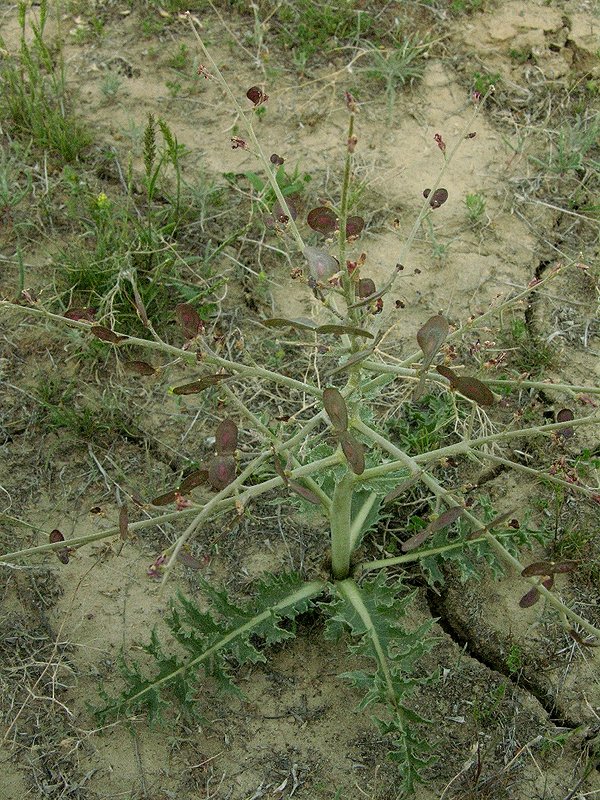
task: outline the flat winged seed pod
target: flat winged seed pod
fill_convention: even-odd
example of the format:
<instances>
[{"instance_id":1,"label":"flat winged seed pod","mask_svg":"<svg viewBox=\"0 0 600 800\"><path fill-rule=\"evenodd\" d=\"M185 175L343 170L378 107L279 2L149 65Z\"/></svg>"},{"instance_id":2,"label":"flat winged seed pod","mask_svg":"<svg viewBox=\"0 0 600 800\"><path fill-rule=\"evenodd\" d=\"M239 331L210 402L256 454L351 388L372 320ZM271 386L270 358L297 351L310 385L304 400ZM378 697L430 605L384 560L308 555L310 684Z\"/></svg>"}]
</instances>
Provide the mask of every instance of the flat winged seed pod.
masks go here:
<instances>
[{"instance_id":1,"label":"flat winged seed pod","mask_svg":"<svg viewBox=\"0 0 600 800\"><path fill-rule=\"evenodd\" d=\"M477 379L467 376L462 377L457 377L452 383L453 387L467 398L472 400L481 406L492 406L495 401L494 395L487 386Z\"/></svg>"},{"instance_id":2,"label":"flat winged seed pod","mask_svg":"<svg viewBox=\"0 0 600 800\"><path fill-rule=\"evenodd\" d=\"M193 382L172 388L172 393L176 395L186 395L198 393L211 386L215 385L228 376L225 372L218 374L205 376Z\"/></svg>"},{"instance_id":3,"label":"flat winged seed pod","mask_svg":"<svg viewBox=\"0 0 600 800\"><path fill-rule=\"evenodd\" d=\"M129 522L128 507L125 503L120 507L119 514L119 526L120 536L121 540L125 541L128 537L128 526Z\"/></svg>"},{"instance_id":4,"label":"flat winged seed pod","mask_svg":"<svg viewBox=\"0 0 600 800\"><path fill-rule=\"evenodd\" d=\"M324 235L329 235L336 230L338 223L337 215L330 207L323 206L312 209L307 216L307 224L314 230Z\"/></svg>"},{"instance_id":5,"label":"flat winged seed pod","mask_svg":"<svg viewBox=\"0 0 600 800\"><path fill-rule=\"evenodd\" d=\"M82 321L93 322L95 317L96 309L87 307L72 307L64 313L64 318L76 321Z\"/></svg>"},{"instance_id":6,"label":"flat winged seed pod","mask_svg":"<svg viewBox=\"0 0 600 800\"><path fill-rule=\"evenodd\" d=\"M339 440L344 454L352 471L357 475L361 475L365 469L365 446L345 431L339 435Z\"/></svg>"},{"instance_id":7,"label":"flat winged seed pod","mask_svg":"<svg viewBox=\"0 0 600 800\"><path fill-rule=\"evenodd\" d=\"M208 470L205 468L196 470L188 474L181 482L179 488L179 492L182 494L187 494L193 489L202 484L207 482L208 478Z\"/></svg>"},{"instance_id":8,"label":"flat winged seed pod","mask_svg":"<svg viewBox=\"0 0 600 800\"><path fill-rule=\"evenodd\" d=\"M460 506L456 506L450 508L443 512L428 526L428 530L432 533L436 532L454 523L463 513L464 509Z\"/></svg>"},{"instance_id":9,"label":"flat winged seed pod","mask_svg":"<svg viewBox=\"0 0 600 800\"><path fill-rule=\"evenodd\" d=\"M265 94L261 88L257 86L251 86L246 93L246 97L250 100L255 107L260 105L266 102L269 98L267 94Z\"/></svg>"},{"instance_id":10,"label":"flat winged seed pod","mask_svg":"<svg viewBox=\"0 0 600 800\"><path fill-rule=\"evenodd\" d=\"M286 211L277 200L272 209L272 214L276 221L284 224L288 222L290 217L294 220L296 219L298 215L297 204L298 200L297 196L289 196L285 198L287 209Z\"/></svg>"},{"instance_id":11,"label":"flat winged seed pod","mask_svg":"<svg viewBox=\"0 0 600 800\"><path fill-rule=\"evenodd\" d=\"M115 333L115 332L104 326L92 326L90 329L92 334L97 337L97 338L117 345L124 341L126 341L127 337L121 336Z\"/></svg>"},{"instance_id":12,"label":"flat winged seed pod","mask_svg":"<svg viewBox=\"0 0 600 800\"><path fill-rule=\"evenodd\" d=\"M540 595L536 587L532 587L526 594L522 596L519 602L519 606L522 608L527 608L531 607L538 602Z\"/></svg>"},{"instance_id":13,"label":"flat winged seed pod","mask_svg":"<svg viewBox=\"0 0 600 800\"><path fill-rule=\"evenodd\" d=\"M447 201L448 197L448 191L444 188L439 188L431 195L431 189L424 189L423 194L424 198L429 198L429 203L432 209L437 209Z\"/></svg>"},{"instance_id":14,"label":"flat winged seed pod","mask_svg":"<svg viewBox=\"0 0 600 800\"><path fill-rule=\"evenodd\" d=\"M219 455L228 455L234 453L237 446L238 433L238 429L234 422L230 419L225 419L218 425L215 435L215 449Z\"/></svg>"},{"instance_id":15,"label":"flat winged seed pod","mask_svg":"<svg viewBox=\"0 0 600 800\"><path fill-rule=\"evenodd\" d=\"M277 318L272 318L261 321L265 327L274 328L280 328L289 327L296 330L305 330L314 331L317 326L308 319L299 318L295 319Z\"/></svg>"},{"instance_id":16,"label":"flat winged seed pod","mask_svg":"<svg viewBox=\"0 0 600 800\"><path fill-rule=\"evenodd\" d=\"M391 502L414 485L421 479L422 472L420 471L404 481L398 486L386 495L383 500L383 505L387 504Z\"/></svg>"},{"instance_id":17,"label":"flat winged seed pod","mask_svg":"<svg viewBox=\"0 0 600 800\"><path fill-rule=\"evenodd\" d=\"M532 563L523 569L521 573L522 577L541 576L550 576L556 574L563 574L573 571L578 566L578 562L574 561L564 561L560 562L548 561L541 561Z\"/></svg>"},{"instance_id":18,"label":"flat winged seed pod","mask_svg":"<svg viewBox=\"0 0 600 800\"><path fill-rule=\"evenodd\" d=\"M127 371L144 376L148 376L156 374L156 369L146 362L140 361L132 361L130 362L125 362L124 366Z\"/></svg>"},{"instance_id":19,"label":"flat winged seed pod","mask_svg":"<svg viewBox=\"0 0 600 800\"><path fill-rule=\"evenodd\" d=\"M300 484L295 481L289 481L288 485L290 490L291 490L299 495L309 502L314 505L320 505L321 502L318 496L306 487Z\"/></svg>"},{"instance_id":20,"label":"flat winged seed pod","mask_svg":"<svg viewBox=\"0 0 600 800\"><path fill-rule=\"evenodd\" d=\"M69 551L68 547L56 549L55 554L63 564L69 564ZM64 541L64 536L60 530L54 529L49 535L49 542L53 544Z\"/></svg>"},{"instance_id":21,"label":"flat winged seed pod","mask_svg":"<svg viewBox=\"0 0 600 800\"><path fill-rule=\"evenodd\" d=\"M458 391L464 396L482 406L490 406L494 404L495 398L491 390L482 382L475 378L468 376L459 376L451 369L442 365L438 365L435 370L449 380L452 388Z\"/></svg>"},{"instance_id":22,"label":"flat winged seed pod","mask_svg":"<svg viewBox=\"0 0 600 800\"><path fill-rule=\"evenodd\" d=\"M458 375L450 368L443 365L437 365L436 370L439 374L446 378L453 384L458 377Z\"/></svg>"},{"instance_id":23,"label":"flat winged seed pod","mask_svg":"<svg viewBox=\"0 0 600 800\"><path fill-rule=\"evenodd\" d=\"M363 299L368 297L376 293L376 288L375 284L373 280L369 278L365 278L358 281L357 290L357 294L359 298Z\"/></svg>"},{"instance_id":24,"label":"flat winged seed pod","mask_svg":"<svg viewBox=\"0 0 600 800\"><path fill-rule=\"evenodd\" d=\"M177 490L172 490L157 497L152 500L151 504L155 506L160 506L167 505L174 502L177 498L178 492Z\"/></svg>"},{"instance_id":25,"label":"flat winged seed pod","mask_svg":"<svg viewBox=\"0 0 600 800\"><path fill-rule=\"evenodd\" d=\"M564 408L559 411L556 416L556 420L561 423L574 420L574 415L572 411L568 408ZM566 427L558 431L558 435L565 439L571 438L575 433L574 429L570 427Z\"/></svg>"},{"instance_id":26,"label":"flat winged seed pod","mask_svg":"<svg viewBox=\"0 0 600 800\"><path fill-rule=\"evenodd\" d=\"M549 561L543 561L530 564L521 571L521 575L524 577L552 575L553 571L553 562Z\"/></svg>"},{"instance_id":27,"label":"flat winged seed pod","mask_svg":"<svg viewBox=\"0 0 600 800\"><path fill-rule=\"evenodd\" d=\"M401 548L403 552L407 552L416 548L422 544L425 540L438 531L454 523L462 514L464 510L461 506L456 506L446 510L441 514L423 530L419 532L403 543Z\"/></svg>"},{"instance_id":28,"label":"flat winged seed pod","mask_svg":"<svg viewBox=\"0 0 600 800\"><path fill-rule=\"evenodd\" d=\"M359 216L351 216L347 218L346 227L346 239L354 239L358 237L364 228L364 219Z\"/></svg>"},{"instance_id":29,"label":"flat winged seed pod","mask_svg":"<svg viewBox=\"0 0 600 800\"><path fill-rule=\"evenodd\" d=\"M309 276L318 282L326 282L339 271L339 262L323 250L312 246L306 246L302 252L308 264Z\"/></svg>"},{"instance_id":30,"label":"flat winged seed pod","mask_svg":"<svg viewBox=\"0 0 600 800\"><path fill-rule=\"evenodd\" d=\"M440 315L434 315L419 329L416 336L419 346L424 354L427 364L429 364L447 337L450 329L448 323L444 317Z\"/></svg>"},{"instance_id":31,"label":"flat winged seed pod","mask_svg":"<svg viewBox=\"0 0 600 800\"><path fill-rule=\"evenodd\" d=\"M181 303L176 306L175 311L176 319L182 330L186 341L193 339L204 330L204 325L195 309L189 303Z\"/></svg>"},{"instance_id":32,"label":"flat winged seed pod","mask_svg":"<svg viewBox=\"0 0 600 800\"><path fill-rule=\"evenodd\" d=\"M208 480L213 489L219 491L223 489L235 480L236 466L234 456L224 455L212 458L209 465L208 474Z\"/></svg>"},{"instance_id":33,"label":"flat winged seed pod","mask_svg":"<svg viewBox=\"0 0 600 800\"><path fill-rule=\"evenodd\" d=\"M375 337L370 332L363 329L350 326L333 324L320 325L315 330L317 334L330 334L339 336L348 335L360 336L364 338L368 338L372 339Z\"/></svg>"},{"instance_id":34,"label":"flat winged seed pod","mask_svg":"<svg viewBox=\"0 0 600 800\"><path fill-rule=\"evenodd\" d=\"M429 538L433 534L427 528L414 535L404 542L402 544L401 548L402 552L408 552L413 550L417 548Z\"/></svg>"},{"instance_id":35,"label":"flat winged seed pod","mask_svg":"<svg viewBox=\"0 0 600 800\"><path fill-rule=\"evenodd\" d=\"M519 602L519 606L522 608L528 608L536 604L540 598L540 594L537 588L534 585L526 594L522 596ZM554 584L554 580L553 576L550 576L541 582L546 589L550 590Z\"/></svg>"},{"instance_id":36,"label":"flat winged seed pod","mask_svg":"<svg viewBox=\"0 0 600 800\"><path fill-rule=\"evenodd\" d=\"M348 424L348 416L346 404L344 398L336 388L328 387L323 392L323 404L333 426L339 432L347 430Z\"/></svg>"}]
</instances>

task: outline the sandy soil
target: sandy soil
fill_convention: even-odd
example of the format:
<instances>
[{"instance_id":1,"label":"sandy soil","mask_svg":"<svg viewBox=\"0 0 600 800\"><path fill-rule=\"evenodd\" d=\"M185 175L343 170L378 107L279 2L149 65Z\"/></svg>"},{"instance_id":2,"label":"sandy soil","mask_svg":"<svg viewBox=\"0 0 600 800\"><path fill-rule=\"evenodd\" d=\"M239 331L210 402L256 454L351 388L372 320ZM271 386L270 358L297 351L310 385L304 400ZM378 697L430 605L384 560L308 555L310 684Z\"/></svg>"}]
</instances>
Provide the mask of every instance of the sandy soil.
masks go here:
<instances>
[{"instance_id":1,"label":"sandy soil","mask_svg":"<svg viewBox=\"0 0 600 800\"><path fill-rule=\"evenodd\" d=\"M147 568L181 530L181 523L146 532L124 544L88 546L63 566L55 559L2 573L2 692L5 696L1 800L21 798L275 800L394 799L396 776L386 760L386 744L365 715L351 712L358 698L336 675L350 667L343 645L323 642L318 614L300 619L297 640L276 650L266 664L239 671L243 699L219 696L211 685L199 687L203 721L192 725L174 711L166 728L151 728L142 718L97 729L87 705L117 686L119 651L137 654L169 607ZM473 123L476 136L463 144L446 177L450 200L434 218L434 238L420 232L396 288L403 310L386 300L382 320L392 328L382 348L398 358L414 350L415 332L431 314L442 313L454 324L488 307L571 256L578 240L593 254L594 226L550 208L525 191L537 142L529 132L543 121L554 89L558 98L569 79L599 71L600 23L586 3L499 2L480 14L445 20L443 42L429 59L422 82L397 96L391 112L380 92L363 104L359 118L357 176L364 185L366 232L353 252L368 252L366 273L380 285L396 266L403 240L441 161L434 133L451 142L464 131L473 109L468 94L473 73L484 68L501 79L489 109ZM433 722L428 735L439 758L415 800L470 798L565 800L599 794L600 650L582 647L561 633L541 606L519 611L522 582L510 574L499 582L487 573L463 586L451 570L441 591L420 586L412 623L435 617L437 644L423 665L423 674L439 668L441 681L418 694L414 709ZM0 368L6 387L0 469L4 517L1 522L3 550L44 542L48 529L59 528L67 537L104 530L116 523L119 499L129 499L133 519L150 513L130 502L135 495L147 500L167 488L187 459L208 452L214 414L196 401L165 399L168 382L160 377L140 389L133 379L120 376L131 435L84 444L59 431L42 432L32 419L27 393L42 375L78 374L78 335L9 315ZM189 78L176 97L166 84L176 79L166 57L183 43L195 53L187 22L172 13L158 33L141 39L139 12L112 14L101 39L77 43L77 33L88 25L84 14L63 15L68 75L97 140L122 152L133 147L134 166L140 163L140 135L149 112L165 117L197 167L214 176L256 168L249 153L231 149L229 140L235 121L217 86ZM229 79L242 86L265 81L270 95L268 110L258 127L265 150L280 153L312 175L314 199L337 195L346 123L342 92L353 76L336 62L299 80L274 51L263 72L212 15L201 19L208 45ZM326 552L318 520L293 513L282 520L281 507L265 501L240 522L231 518L202 530L191 546L196 568L178 567L171 588L199 594L198 574L242 590L265 571L319 564ZM558 348L546 378L595 385L600 378L597 273L575 266L518 313L542 340ZM258 254L268 271L269 286L244 309L251 280L224 254L217 268L232 279L223 306L241 326L240 339L252 337L256 311L294 317L320 315L308 287L290 282L290 264L261 247ZM543 490L519 474L488 470L476 479L501 511L529 505L536 525L555 512L535 504ZM584 578L562 576L558 591L597 625L599 589ZM568 498L555 514L558 528L597 527L597 514ZM43 288L50 245L46 242L25 255L37 288ZM470 225L463 198L475 192L486 196L485 218ZM17 40L15 12L0 9L2 33L9 45ZM549 387L544 401L550 409L565 403L565 396ZM113 98L102 89L111 74L121 83ZM578 446L597 447L597 436L582 432ZM2 278L2 291L13 289L16 278L8 272ZM535 54L521 64L510 50Z\"/></svg>"}]
</instances>

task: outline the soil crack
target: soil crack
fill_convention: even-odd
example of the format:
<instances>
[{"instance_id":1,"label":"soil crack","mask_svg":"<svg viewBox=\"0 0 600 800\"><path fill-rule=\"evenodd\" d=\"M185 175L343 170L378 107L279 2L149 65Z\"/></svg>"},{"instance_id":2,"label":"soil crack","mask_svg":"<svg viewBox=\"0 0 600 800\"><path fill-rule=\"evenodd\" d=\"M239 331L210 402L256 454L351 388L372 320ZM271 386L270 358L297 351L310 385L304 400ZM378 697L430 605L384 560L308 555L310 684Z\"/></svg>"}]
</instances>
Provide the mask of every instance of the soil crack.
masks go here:
<instances>
[{"instance_id":1,"label":"soil crack","mask_svg":"<svg viewBox=\"0 0 600 800\"><path fill-rule=\"evenodd\" d=\"M527 692L540 704L554 724L560 728L575 729L581 724L575 720L559 715L556 705L556 701L548 691L548 686L537 682L523 672L515 673L511 672L504 661L499 657L495 658L491 650L482 648L468 633L459 620L453 619L453 615L449 613L445 593L439 593L428 587L425 593L428 606L432 615L445 633L472 658L488 669L501 674L515 686Z\"/></svg>"}]
</instances>

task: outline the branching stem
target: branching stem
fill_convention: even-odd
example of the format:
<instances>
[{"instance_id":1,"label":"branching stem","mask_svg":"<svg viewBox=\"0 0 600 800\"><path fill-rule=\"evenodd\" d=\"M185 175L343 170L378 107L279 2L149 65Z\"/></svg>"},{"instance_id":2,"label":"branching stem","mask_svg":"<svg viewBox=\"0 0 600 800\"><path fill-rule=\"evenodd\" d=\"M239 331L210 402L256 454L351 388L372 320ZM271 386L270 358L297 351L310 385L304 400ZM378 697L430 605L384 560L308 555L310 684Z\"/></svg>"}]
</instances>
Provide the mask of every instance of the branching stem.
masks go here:
<instances>
[{"instance_id":1,"label":"branching stem","mask_svg":"<svg viewBox=\"0 0 600 800\"><path fill-rule=\"evenodd\" d=\"M557 611L561 615L568 618L596 637L600 640L600 630L594 626L563 603L557 595L545 588L537 578L523 578L536 587L536 588ZM472 512L465 508L462 516L467 519L478 529L482 529L482 536L502 561L520 574L524 568L520 561L512 555L496 537L486 530L485 523L478 519ZM414 473L421 469L416 460L406 454L364 423L358 419L354 426L372 441L394 456ZM461 502L450 492L443 488L435 478L425 471L421 471L420 478L433 492L449 506L462 506Z\"/></svg>"}]
</instances>

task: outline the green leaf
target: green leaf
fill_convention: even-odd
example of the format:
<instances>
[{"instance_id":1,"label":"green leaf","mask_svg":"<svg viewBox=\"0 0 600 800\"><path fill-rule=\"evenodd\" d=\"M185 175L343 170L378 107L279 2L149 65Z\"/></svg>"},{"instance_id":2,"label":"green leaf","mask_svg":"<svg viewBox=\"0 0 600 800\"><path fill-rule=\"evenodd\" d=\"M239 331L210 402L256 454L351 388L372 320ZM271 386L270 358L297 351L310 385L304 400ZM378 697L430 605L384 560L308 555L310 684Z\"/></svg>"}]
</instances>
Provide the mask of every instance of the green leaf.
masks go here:
<instances>
[{"instance_id":1,"label":"green leaf","mask_svg":"<svg viewBox=\"0 0 600 800\"><path fill-rule=\"evenodd\" d=\"M420 735L419 726L424 720L406 706L404 701L418 685L429 682L433 679L417 677L415 673L419 658L431 649L433 641L429 635L433 620L410 632L403 628L402 619L413 596L405 591L401 582L387 584L384 573L380 573L377 577L359 586L350 578L335 584L336 597L325 609L330 615L325 633L332 638L339 638L345 628L349 629L354 641L349 647L351 653L369 658L375 662L374 671L356 670L341 675L364 693L359 708L385 708L385 716L375 714L372 719L383 734L391 738L390 758L398 764L402 789L406 796L411 796L417 783L422 782L421 771L432 759L428 741Z\"/></svg>"},{"instance_id":2,"label":"green leaf","mask_svg":"<svg viewBox=\"0 0 600 800\"><path fill-rule=\"evenodd\" d=\"M293 621L297 615L307 610L326 585L323 581L304 582L297 574L292 573L265 579L257 584L254 599L246 604L235 603L225 591L216 589L204 581L201 586L209 609L203 612L192 599L180 595L166 621L172 635L188 654L187 658L164 653L157 632L153 631L150 642L144 649L153 660L154 670L148 678L142 674L138 664L129 665L121 658L118 665L126 687L115 699L101 691L104 705L94 710L100 721L145 710L151 720L158 720L172 696L188 711L195 713L194 700L197 696L196 680L200 669L217 680L220 687L228 691L237 691L230 675L229 659L233 658L238 665L266 660L260 645L275 643L293 636L293 632L279 624L286 620Z\"/></svg>"},{"instance_id":3,"label":"green leaf","mask_svg":"<svg viewBox=\"0 0 600 800\"><path fill-rule=\"evenodd\" d=\"M244 175L253 188L257 193L261 193L265 187L265 183L256 173L250 172L246 172Z\"/></svg>"}]
</instances>

